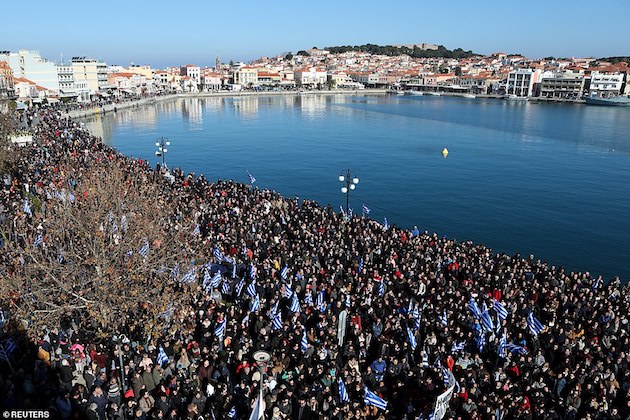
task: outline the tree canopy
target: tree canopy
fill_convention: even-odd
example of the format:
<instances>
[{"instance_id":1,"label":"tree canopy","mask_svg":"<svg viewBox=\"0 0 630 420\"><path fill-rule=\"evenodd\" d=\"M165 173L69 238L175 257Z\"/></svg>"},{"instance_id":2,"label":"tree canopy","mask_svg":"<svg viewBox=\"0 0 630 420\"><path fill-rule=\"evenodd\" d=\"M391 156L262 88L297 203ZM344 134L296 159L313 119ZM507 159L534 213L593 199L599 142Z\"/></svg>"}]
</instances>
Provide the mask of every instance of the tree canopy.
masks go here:
<instances>
[{"instance_id":1,"label":"tree canopy","mask_svg":"<svg viewBox=\"0 0 630 420\"><path fill-rule=\"evenodd\" d=\"M324 48L332 53L344 53L349 51L366 52L371 54L391 56L406 55L416 58L430 58L434 57L453 58L465 58L477 55L471 51L465 51L459 47L451 51L440 44L436 50L425 50L415 46L411 48L404 46L395 46L389 45L381 46L373 44L366 44L358 46L349 46L351 45L330 47Z\"/></svg>"}]
</instances>

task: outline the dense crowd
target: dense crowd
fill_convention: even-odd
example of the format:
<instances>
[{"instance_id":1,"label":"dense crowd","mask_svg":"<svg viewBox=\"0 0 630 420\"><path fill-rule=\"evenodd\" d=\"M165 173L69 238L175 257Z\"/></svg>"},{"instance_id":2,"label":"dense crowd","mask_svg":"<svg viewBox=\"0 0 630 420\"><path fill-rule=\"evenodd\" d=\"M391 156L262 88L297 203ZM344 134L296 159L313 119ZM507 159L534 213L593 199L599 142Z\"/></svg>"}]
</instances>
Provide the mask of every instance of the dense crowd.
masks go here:
<instances>
[{"instance_id":1,"label":"dense crowd","mask_svg":"<svg viewBox=\"0 0 630 420\"><path fill-rule=\"evenodd\" d=\"M437 396L454 389L445 418L482 419L626 419L630 417L629 286L616 277L609 281L583 273L569 273L534 258L496 254L483 245L456 241L416 229L388 228L366 217L347 218L312 201L284 198L275 192L232 181L212 181L174 169L169 180L143 162L123 156L56 111L45 108L27 111L25 118L37 141L20 152L20 171L12 178L5 177L0 193L0 225L4 232L28 232L23 238L9 235L1 241L0 276L24 262L7 241L35 242L44 221L26 213L23 204L26 192L42 201L51 200L42 189L60 175L53 170L74 151L81 151L71 165L90 167L105 159L123 161L127 174L174 198L174 224L192 219L198 228L191 240L203 244L212 257L189 278L174 273L172 281L194 283L183 305L169 308L162 337L150 341L130 330L96 340L70 322L47 326L33 339L8 335L0 336L8 357L0 362L0 405L5 408L44 407L60 418L116 419L183 418L249 418L262 384L266 419L428 418L434 411ZM272 355L267 366L259 369L252 356L259 349ZM366 388L387 403L385 410L366 400Z\"/></svg>"}]
</instances>

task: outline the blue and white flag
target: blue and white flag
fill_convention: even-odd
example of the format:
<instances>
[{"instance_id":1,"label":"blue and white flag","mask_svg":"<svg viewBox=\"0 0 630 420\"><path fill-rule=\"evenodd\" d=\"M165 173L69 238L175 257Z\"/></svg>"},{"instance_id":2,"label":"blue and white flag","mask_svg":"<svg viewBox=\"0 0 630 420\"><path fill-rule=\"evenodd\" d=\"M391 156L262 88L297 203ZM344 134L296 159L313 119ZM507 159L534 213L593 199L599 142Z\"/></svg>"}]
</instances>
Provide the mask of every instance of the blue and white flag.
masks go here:
<instances>
[{"instance_id":1,"label":"blue and white flag","mask_svg":"<svg viewBox=\"0 0 630 420\"><path fill-rule=\"evenodd\" d=\"M252 264L250 267L249 275L251 279L255 279L257 274L257 268Z\"/></svg>"},{"instance_id":2,"label":"blue and white flag","mask_svg":"<svg viewBox=\"0 0 630 420\"><path fill-rule=\"evenodd\" d=\"M224 336L226 328L226 319L223 319L223 321L219 322L216 327L214 333L220 340L222 340Z\"/></svg>"},{"instance_id":3,"label":"blue and white flag","mask_svg":"<svg viewBox=\"0 0 630 420\"><path fill-rule=\"evenodd\" d=\"M112 232L113 234L117 234L118 230L118 226L116 222L114 221L112 224Z\"/></svg>"},{"instance_id":4,"label":"blue and white flag","mask_svg":"<svg viewBox=\"0 0 630 420\"><path fill-rule=\"evenodd\" d=\"M368 386L364 386L364 401L365 405L369 405L374 406L382 410L387 410L387 402L375 394L366 387Z\"/></svg>"},{"instance_id":5,"label":"blue and white flag","mask_svg":"<svg viewBox=\"0 0 630 420\"><path fill-rule=\"evenodd\" d=\"M231 289L229 281L225 280L224 280L222 284L222 294L229 294Z\"/></svg>"},{"instance_id":6,"label":"blue and white flag","mask_svg":"<svg viewBox=\"0 0 630 420\"><path fill-rule=\"evenodd\" d=\"M499 341L499 344L497 349L497 353L499 357L504 357L505 353L505 350L507 342L506 335L507 334L503 333Z\"/></svg>"},{"instance_id":7,"label":"blue and white flag","mask_svg":"<svg viewBox=\"0 0 630 420\"><path fill-rule=\"evenodd\" d=\"M381 279L381 280L378 285L378 295L380 296L384 296L385 292L384 279Z\"/></svg>"},{"instance_id":8,"label":"blue and white flag","mask_svg":"<svg viewBox=\"0 0 630 420\"><path fill-rule=\"evenodd\" d=\"M69 192L68 195L68 200L72 203L74 203L76 198L72 192Z\"/></svg>"},{"instance_id":9,"label":"blue and white flag","mask_svg":"<svg viewBox=\"0 0 630 420\"><path fill-rule=\"evenodd\" d=\"M23 211L30 216L32 216L32 211L31 211L29 203L28 198L25 198L24 201Z\"/></svg>"},{"instance_id":10,"label":"blue and white flag","mask_svg":"<svg viewBox=\"0 0 630 420\"><path fill-rule=\"evenodd\" d=\"M150 246L148 241L145 240L145 242L139 250L138 253L140 255L144 258L146 258L148 254Z\"/></svg>"},{"instance_id":11,"label":"blue and white flag","mask_svg":"<svg viewBox=\"0 0 630 420\"><path fill-rule=\"evenodd\" d=\"M183 283L191 283L196 282L197 278L197 269L193 266L189 271L182 276L181 281Z\"/></svg>"},{"instance_id":12,"label":"blue and white flag","mask_svg":"<svg viewBox=\"0 0 630 420\"><path fill-rule=\"evenodd\" d=\"M530 331L534 336L536 336L541 333L544 329L544 327L537 318L536 319L533 313L534 312L530 312L527 319L527 323Z\"/></svg>"},{"instance_id":13,"label":"blue and white flag","mask_svg":"<svg viewBox=\"0 0 630 420\"><path fill-rule=\"evenodd\" d=\"M481 315L481 320L482 326L486 331L491 332L494 330L494 325L492 320L488 312L484 311Z\"/></svg>"},{"instance_id":14,"label":"blue and white flag","mask_svg":"<svg viewBox=\"0 0 630 420\"><path fill-rule=\"evenodd\" d=\"M363 257L361 257L359 263L358 268L359 274L363 269L364 264Z\"/></svg>"},{"instance_id":15,"label":"blue and white flag","mask_svg":"<svg viewBox=\"0 0 630 420\"><path fill-rule=\"evenodd\" d=\"M258 294L256 294L256 295L250 304L250 312L255 312L259 310L260 306L260 299Z\"/></svg>"},{"instance_id":16,"label":"blue and white flag","mask_svg":"<svg viewBox=\"0 0 630 420\"><path fill-rule=\"evenodd\" d=\"M483 350L485 346L486 341L485 338L485 334L482 333L477 336L476 343L479 350L479 352L483 352Z\"/></svg>"},{"instance_id":17,"label":"blue and white flag","mask_svg":"<svg viewBox=\"0 0 630 420\"><path fill-rule=\"evenodd\" d=\"M418 306L416 305L413 310L412 315L414 322L414 327L417 331L420 328L421 324L421 315Z\"/></svg>"},{"instance_id":18,"label":"blue and white flag","mask_svg":"<svg viewBox=\"0 0 630 420\"><path fill-rule=\"evenodd\" d=\"M446 310L444 310L442 315L440 319L442 325L444 326L448 326L448 320Z\"/></svg>"},{"instance_id":19,"label":"blue and white flag","mask_svg":"<svg viewBox=\"0 0 630 420\"><path fill-rule=\"evenodd\" d=\"M307 289L305 293L304 302L307 306L309 306L313 304L313 300L312 293L311 291Z\"/></svg>"},{"instance_id":20,"label":"blue and white flag","mask_svg":"<svg viewBox=\"0 0 630 420\"><path fill-rule=\"evenodd\" d=\"M300 304L296 294L293 294L292 299L291 307L290 308L291 312L296 313L300 312Z\"/></svg>"},{"instance_id":21,"label":"blue and white flag","mask_svg":"<svg viewBox=\"0 0 630 420\"><path fill-rule=\"evenodd\" d=\"M35 246L42 246L43 242L43 234L40 232L36 238L33 244Z\"/></svg>"},{"instance_id":22,"label":"blue and white flag","mask_svg":"<svg viewBox=\"0 0 630 420\"><path fill-rule=\"evenodd\" d=\"M414 334L408 326L407 328L407 332L409 343L411 347L412 351L416 351L415 350L417 346L417 342L416 338Z\"/></svg>"},{"instance_id":23,"label":"blue and white flag","mask_svg":"<svg viewBox=\"0 0 630 420\"><path fill-rule=\"evenodd\" d=\"M423 350L422 355L422 368L426 369L429 368L429 356L427 352Z\"/></svg>"},{"instance_id":24,"label":"blue and white flag","mask_svg":"<svg viewBox=\"0 0 630 420\"><path fill-rule=\"evenodd\" d=\"M233 406L230 410L227 415L228 418L232 419L236 418L237 413L236 406Z\"/></svg>"},{"instance_id":25,"label":"blue and white flag","mask_svg":"<svg viewBox=\"0 0 630 420\"><path fill-rule=\"evenodd\" d=\"M213 288L217 289L222 279L222 276L221 271L217 271L213 277L212 278L210 283L212 287Z\"/></svg>"},{"instance_id":26,"label":"blue and white flag","mask_svg":"<svg viewBox=\"0 0 630 420\"><path fill-rule=\"evenodd\" d=\"M126 215L122 215L121 218L120 223L120 227L123 231L127 231L128 227L128 224Z\"/></svg>"},{"instance_id":27,"label":"blue and white flag","mask_svg":"<svg viewBox=\"0 0 630 420\"><path fill-rule=\"evenodd\" d=\"M289 284L285 284L285 291L284 295L286 298L290 298L292 297L294 293L291 288Z\"/></svg>"},{"instance_id":28,"label":"blue and white flag","mask_svg":"<svg viewBox=\"0 0 630 420\"><path fill-rule=\"evenodd\" d=\"M213 251L213 255L217 263L222 263L225 258L223 254L218 247L215 246Z\"/></svg>"},{"instance_id":29,"label":"blue and white flag","mask_svg":"<svg viewBox=\"0 0 630 420\"><path fill-rule=\"evenodd\" d=\"M302 351L305 352L308 350L308 341L306 333L306 330L304 330L303 333L301 340L300 345Z\"/></svg>"},{"instance_id":30,"label":"blue and white flag","mask_svg":"<svg viewBox=\"0 0 630 420\"><path fill-rule=\"evenodd\" d=\"M256 178L252 175L251 174L248 170L247 173L251 184L254 184L256 180Z\"/></svg>"},{"instance_id":31,"label":"blue and white flag","mask_svg":"<svg viewBox=\"0 0 630 420\"><path fill-rule=\"evenodd\" d=\"M244 286L244 279L241 279L237 285L236 288L236 294L239 298L241 296L242 290Z\"/></svg>"},{"instance_id":32,"label":"blue and white flag","mask_svg":"<svg viewBox=\"0 0 630 420\"><path fill-rule=\"evenodd\" d=\"M345 216L346 214L344 209L343 206L340 205L340 210L341 214Z\"/></svg>"},{"instance_id":33,"label":"blue and white flag","mask_svg":"<svg viewBox=\"0 0 630 420\"><path fill-rule=\"evenodd\" d=\"M456 353L464 350L466 342L464 341L462 341L458 343L457 342L453 343L451 349L451 353Z\"/></svg>"},{"instance_id":34,"label":"blue and white flag","mask_svg":"<svg viewBox=\"0 0 630 420\"><path fill-rule=\"evenodd\" d=\"M348 308L352 307L351 306L351 299L350 294L346 294L345 302L345 306Z\"/></svg>"},{"instance_id":35,"label":"blue and white flag","mask_svg":"<svg viewBox=\"0 0 630 420\"><path fill-rule=\"evenodd\" d=\"M283 280L286 280L289 270L287 265L285 265L282 269L280 273Z\"/></svg>"},{"instance_id":36,"label":"blue and white flag","mask_svg":"<svg viewBox=\"0 0 630 420\"><path fill-rule=\"evenodd\" d=\"M277 330L282 329L283 324L282 321L281 314L282 313L278 312L273 319L272 324L272 328L273 330Z\"/></svg>"},{"instance_id":37,"label":"blue and white flag","mask_svg":"<svg viewBox=\"0 0 630 420\"><path fill-rule=\"evenodd\" d=\"M169 359L162 346L160 346L156 361L158 365L163 366L164 364L169 362Z\"/></svg>"},{"instance_id":38,"label":"blue and white flag","mask_svg":"<svg viewBox=\"0 0 630 420\"><path fill-rule=\"evenodd\" d=\"M383 226L384 230L388 230L389 229L389 225L386 217L384 218L384 222Z\"/></svg>"},{"instance_id":39,"label":"blue and white flag","mask_svg":"<svg viewBox=\"0 0 630 420\"><path fill-rule=\"evenodd\" d=\"M494 300L493 308L500 320L505 320L508 316L509 312L508 311L503 304L496 300Z\"/></svg>"},{"instance_id":40,"label":"blue and white flag","mask_svg":"<svg viewBox=\"0 0 630 420\"><path fill-rule=\"evenodd\" d=\"M510 352L512 353L516 353L524 355L527 354L527 350L524 347L513 344L509 343L511 344L505 344L505 350Z\"/></svg>"},{"instance_id":41,"label":"blue and white flag","mask_svg":"<svg viewBox=\"0 0 630 420\"><path fill-rule=\"evenodd\" d=\"M323 313L325 312L327 308L327 304L325 302L325 292L326 291L322 290L318 293L317 300L317 307L319 311Z\"/></svg>"},{"instance_id":42,"label":"blue and white flag","mask_svg":"<svg viewBox=\"0 0 630 420\"><path fill-rule=\"evenodd\" d=\"M253 297L257 295L256 286L255 281L252 281L247 287L246 292L249 296Z\"/></svg>"},{"instance_id":43,"label":"blue and white flag","mask_svg":"<svg viewBox=\"0 0 630 420\"><path fill-rule=\"evenodd\" d=\"M195 226L192 232L193 237L194 236L196 236L200 235L200 226L199 224L195 224Z\"/></svg>"},{"instance_id":44,"label":"blue and white flag","mask_svg":"<svg viewBox=\"0 0 630 420\"><path fill-rule=\"evenodd\" d=\"M341 377L339 377L338 380L339 400L342 403L351 401L348 394L344 383Z\"/></svg>"},{"instance_id":45,"label":"blue and white flag","mask_svg":"<svg viewBox=\"0 0 630 420\"><path fill-rule=\"evenodd\" d=\"M369 214L371 210L372 209L368 208L364 203L362 206L362 210L364 215L369 215Z\"/></svg>"},{"instance_id":46,"label":"blue and white flag","mask_svg":"<svg viewBox=\"0 0 630 420\"><path fill-rule=\"evenodd\" d=\"M204 277L202 285L205 290L209 292L212 286L212 277L209 269L205 267L204 272Z\"/></svg>"},{"instance_id":47,"label":"blue and white flag","mask_svg":"<svg viewBox=\"0 0 630 420\"><path fill-rule=\"evenodd\" d=\"M471 297L469 301L468 306L469 309L477 319L481 318L481 312L474 297Z\"/></svg>"},{"instance_id":48,"label":"blue and white flag","mask_svg":"<svg viewBox=\"0 0 630 420\"><path fill-rule=\"evenodd\" d=\"M450 385L450 372L446 367L442 367L442 372L444 385L447 389Z\"/></svg>"}]
</instances>

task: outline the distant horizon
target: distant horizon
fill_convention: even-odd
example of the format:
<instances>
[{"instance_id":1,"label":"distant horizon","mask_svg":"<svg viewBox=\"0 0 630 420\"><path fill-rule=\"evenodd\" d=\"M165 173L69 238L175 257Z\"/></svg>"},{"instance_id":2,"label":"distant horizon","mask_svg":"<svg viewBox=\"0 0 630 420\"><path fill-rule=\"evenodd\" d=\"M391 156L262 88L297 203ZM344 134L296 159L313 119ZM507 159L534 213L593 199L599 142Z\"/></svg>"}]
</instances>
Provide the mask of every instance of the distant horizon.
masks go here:
<instances>
[{"instance_id":1,"label":"distant horizon","mask_svg":"<svg viewBox=\"0 0 630 420\"><path fill-rule=\"evenodd\" d=\"M0 50L36 49L48 60L56 62L62 57L85 56L103 60L112 65L147 64L157 68L192 63L202 66L213 66L218 52L222 62L237 61L249 62L263 56L274 56L317 46L321 48L332 46L373 44L384 45L403 45L415 43L431 43L487 55L497 52L518 53L530 58L559 57L605 57L630 55L625 38L619 35L619 29L626 26L625 18L630 12L630 2L622 0L603 0L596 4L598 9L610 11L603 20L591 18L583 12L593 7L591 2L577 0L569 6L536 0L525 7L496 0L486 0L482 5L456 0L445 5L434 2L420 5L410 0L394 0L385 5L368 0L358 7L352 4L321 0L314 10L296 11L294 2L278 0L272 8L258 2L244 0L236 11L231 4L219 3L178 4L157 0L148 7L140 2L110 0L106 11L96 5L68 0L62 6L53 2L39 2L26 13L25 3L8 2L2 10L7 18L0 27Z\"/></svg>"}]
</instances>

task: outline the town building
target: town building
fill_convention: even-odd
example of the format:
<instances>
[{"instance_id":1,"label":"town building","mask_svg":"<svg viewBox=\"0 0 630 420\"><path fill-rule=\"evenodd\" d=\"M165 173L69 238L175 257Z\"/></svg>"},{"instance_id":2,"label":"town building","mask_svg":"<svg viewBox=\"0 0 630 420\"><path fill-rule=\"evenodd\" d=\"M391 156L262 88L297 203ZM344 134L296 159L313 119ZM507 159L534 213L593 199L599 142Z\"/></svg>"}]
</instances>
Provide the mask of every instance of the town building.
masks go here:
<instances>
[{"instance_id":1,"label":"town building","mask_svg":"<svg viewBox=\"0 0 630 420\"><path fill-rule=\"evenodd\" d=\"M75 84L80 81L84 81L86 85L90 95L94 95L109 88L108 81L107 63L91 58L76 56L78 57L73 57L71 62Z\"/></svg>"},{"instance_id":2,"label":"town building","mask_svg":"<svg viewBox=\"0 0 630 420\"><path fill-rule=\"evenodd\" d=\"M195 85L194 91L198 90L199 85L201 85L201 70L199 66L192 64L188 64L181 67L180 70L180 75L183 76L188 77L187 83ZM185 90L189 91L189 87Z\"/></svg>"},{"instance_id":3,"label":"town building","mask_svg":"<svg viewBox=\"0 0 630 420\"><path fill-rule=\"evenodd\" d=\"M245 87L249 87L253 86L258 85L258 69L253 67L247 66L243 66L234 72L234 84L240 85Z\"/></svg>"},{"instance_id":4,"label":"town building","mask_svg":"<svg viewBox=\"0 0 630 420\"><path fill-rule=\"evenodd\" d=\"M540 70L522 69L518 69L508 73L507 80L505 86L505 95L512 95L520 97L529 97L533 95L534 91L534 85L539 82Z\"/></svg>"},{"instance_id":5,"label":"town building","mask_svg":"<svg viewBox=\"0 0 630 420\"><path fill-rule=\"evenodd\" d=\"M59 84L56 65L54 63L42 58L38 51L24 50L23 49L16 52L4 51L0 51L0 61L6 61L11 68L15 78L21 78L26 79L44 88L55 92L59 92Z\"/></svg>"},{"instance_id":6,"label":"town building","mask_svg":"<svg viewBox=\"0 0 630 420\"><path fill-rule=\"evenodd\" d=\"M540 96L546 98L571 99L579 99L582 97L584 88L584 76L580 74L565 73L557 74L549 73L551 74L543 74L541 78L540 89Z\"/></svg>"}]
</instances>

